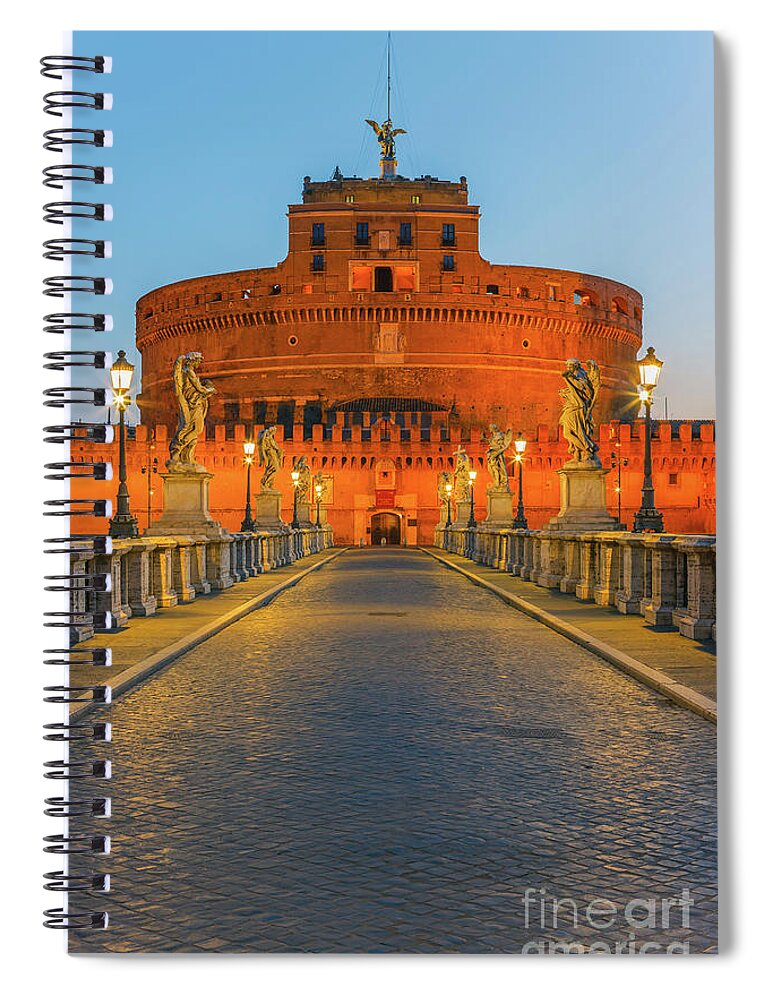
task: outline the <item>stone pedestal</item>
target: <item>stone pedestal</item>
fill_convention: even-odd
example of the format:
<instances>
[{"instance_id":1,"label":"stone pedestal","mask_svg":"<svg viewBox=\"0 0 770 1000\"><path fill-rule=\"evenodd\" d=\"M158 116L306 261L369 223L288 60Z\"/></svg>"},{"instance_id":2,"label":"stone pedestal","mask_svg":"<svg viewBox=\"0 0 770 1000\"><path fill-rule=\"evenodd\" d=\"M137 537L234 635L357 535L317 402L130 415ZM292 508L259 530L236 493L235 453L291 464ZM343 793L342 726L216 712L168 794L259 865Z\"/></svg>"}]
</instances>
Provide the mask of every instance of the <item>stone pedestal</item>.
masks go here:
<instances>
[{"instance_id":1,"label":"stone pedestal","mask_svg":"<svg viewBox=\"0 0 770 1000\"><path fill-rule=\"evenodd\" d=\"M605 478L611 470L592 465L567 463L558 473L560 480L560 510L558 516L551 519L544 529L550 531L597 531L622 530L616 519L609 514L606 505L606 493Z\"/></svg>"},{"instance_id":2,"label":"stone pedestal","mask_svg":"<svg viewBox=\"0 0 770 1000\"><path fill-rule=\"evenodd\" d=\"M387 157L380 158L381 179L395 179L397 176L397 170L398 162L395 158Z\"/></svg>"},{"instance_id":3,"label":"stone pedestal","mask_svg":"<svg viewBox=\"0 0 770 1000\"><path fill-rule=\"evenodd\" d=\"M255 495L255 508L254 519L257 530L275 530L285 528L285 524L281 518L281 511L282 495L280 491L274 490L264 492Z\"/></svg>"},{"instance_id":4,"label":"stone pedestal","mask_svg":"<svg viewBox=\"0 0 770 1000\"><path fill-rule=\"evenodd\" d=\"M210 472L169 472L161 474L163 482L163 514L152 525L145 534L149 536L171 536L183 534L216 538L226 534L221 525L210 516L209 509L209 484L213 476Z\"/></svg>"},{"instance_id":5,"label":"stone pedestal","mask_svg":"<svg viewBox=\"0 0 770 1000\"><path fill-rule=\"evenodd\" d=\"M487 498L487 516L482 527L492 529L513 527L512 495L509 491L488 487L486 492Z\"/></svg>"},{"instance_id":6,"label":"stone pedestal","mask_svg":"<svg viewBox=\"0 0 770 1000\"><path fill-rule=\"evenodd\" d=\"M299 523L302 527L306 527L312 525L311 508L310 502L298 501L297 506L297 515Z\"/></svg>"},{"instance_id":7,"label":"stone pedestal","mask_svg":"<svg viewBox=\"0 0 770 1000\"><path fill-rule=\"evenodd\" d=\"M470 514L470 500L457 501L456 508L456 525L461 528L466 528L469 526Z\"/></svg>"}]
</instances>

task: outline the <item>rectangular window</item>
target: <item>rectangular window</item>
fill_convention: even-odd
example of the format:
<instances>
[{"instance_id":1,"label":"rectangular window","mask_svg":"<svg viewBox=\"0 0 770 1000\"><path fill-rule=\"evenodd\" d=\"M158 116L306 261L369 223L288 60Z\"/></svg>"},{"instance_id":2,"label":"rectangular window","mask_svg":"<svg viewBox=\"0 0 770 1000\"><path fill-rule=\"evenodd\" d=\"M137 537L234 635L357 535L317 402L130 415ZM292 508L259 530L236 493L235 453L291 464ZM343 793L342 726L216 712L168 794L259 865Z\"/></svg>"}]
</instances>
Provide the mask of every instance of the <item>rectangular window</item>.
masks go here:
<instances>
[{"instance_id":1,"label":"rectangular window","mask_svg":"<svg viewBox=\"0 0 770 1000\"><path fill-rule=\"evenodd\" d=\"M499 285L493 284L487 284L486 289L487 294L494 295L499 295Z\"/></svg>"},{"instance_id":2,"label":"rectangular window","mask_svg":"<svg viewBox=\"0 0 770 1000\"><path fill-rule=\"evenodd\" d=\"M352 194L346 194L344 199L346 203L353 203L355 200L355 196Z\"/></svg>"},{"instance_id":3,"label":"rectangular window","mask_svg":"<svg viewBox=\"0 0 770 1000\"><path fill-rule=\"evenodd\" d=\"M367 222L356 222L355 239L356 246L368 246L369 242L369 226Z\"/></svg>"},{"instance_id":4,"label":"rectangular window","mask_svg":"<svg viewBox=\"0 0 770 1000\"><path fill-rule=\"evenodd\" d=\"M399 244L403 246L412 246L412 227L411 223L401 223L399 231Z\"/></svg>"},{"instance_id":5,"label":"rectangular window","mask_svg":"<svg viewBox=\"0 0 770 1000\"><path fill-rule=\"evenodd\" d=\"M679 485L679 473L669 473L669 485L674 486Z\"/></svg>"},{"instance_id":6,"label":"rectangular window","mask_svg":"<svg viewBox=\"0 0 770 1000\"><path fill-rule=\"evenodd\" d=\"M266 421L267 411L267 403L264 401L254 401L252 405L253 409L253 414L252 419L255 424L264 425Z\"/></svg>"},{"instance_id":7,"label":"rectangular window","mask_svg":"<svg viewBox=\"0 0 770 1000\"><path fill-rule=\"evenodd\" d=\"M411 203L417 205L421 203L421 196L417 194L413 194L411 197Z\"/></svg>"},{"instance_id":8,"label":"rectangular window","mask_svg":"<svg viewBox=\"0 0 770 1000\"><path fill-rule=\"evenodd\" d=\"M325 246L325 223L312 223L312 246Z\"/></svg>"},{"instance_id":9,"label":"rectangular window","mask_svg":"<svg viewBox=\"0 0 770 1000\"><path fill-rule=\"evenodd\" d=\"M453 255L449 254L443 256L443 271L455 271L455 260Z\"/></svg>"},{"instance_id":10,"label":"rectangular window","mask_svg":"<svg viewBox=\"0 0 770 1000\"><path fill-rule=\"evenodd\" d=\"M293 437L294 411L295 405L293 400L279 403L277 409L277 418L276 423L283 426L284 430L284 438L291 440Z\"/></svg>"},{"instance_id":11,"label":"rectangular window","mask_svg":"<svg viewBox=\"0 0 770 1000\"><path fill-rule=\"evenodd\" d=\"M321 404L317 402L304 404L303 417L303 440L312 440L312 426L322 423L322 409Z\"/></svg>"},{"instance_id":12,"label":"rectangular window","mask_svg":"<svg viewBox=\"0 0 770 1000\"><path fill-rule=\"evenodd\" d=\"M323 254L314 254L312 260L312 270L317 272L324 271L325 267L325 258Z\"/></svg>"},{"instance_id":13,"label":"rectangular window","mask_svg":"<svg viewBox=\"0 0 770 1000\"><path fill-rule=\"evenodd\" d=\"M557 289L555 285L549 284L547 286L547 297L548 301L556 301L557 295Z\"/></svg>"},{"instance_id":14,"label":"rectangular window","mask_svg":"<svg viewBox=\"0 0 770 1000\"><path fill-rule=\"evenodd\" d=\"M239 421L240 407L238 402L230 403L225 402L224 406L225 440L230 440L234 439L234 434L235 424Z\"/></svg>"},{"instance_id":15,"label":"rectangular window","mask_svg":"<svg viewBox=\"0 0 770 1000\"><path fill-rule=\"evenodd\" d=\"M444 223L442 226L442 246L455 246L455 224Z\"/></svg>"}]
</instances>

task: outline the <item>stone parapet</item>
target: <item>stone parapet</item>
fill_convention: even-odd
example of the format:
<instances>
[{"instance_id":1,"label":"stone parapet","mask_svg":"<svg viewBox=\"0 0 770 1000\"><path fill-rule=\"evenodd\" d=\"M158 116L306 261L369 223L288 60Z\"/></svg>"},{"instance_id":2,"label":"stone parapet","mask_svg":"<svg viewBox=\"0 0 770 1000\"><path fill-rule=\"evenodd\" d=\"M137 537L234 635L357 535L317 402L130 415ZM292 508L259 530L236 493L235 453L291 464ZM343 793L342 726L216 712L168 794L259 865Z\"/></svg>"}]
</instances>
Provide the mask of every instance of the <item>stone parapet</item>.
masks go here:
<instances>
[{"instance_id":1,"label":"stone parapet","mask_svg":"<svg viewBox=\"0 0 770 1000\"><path fill-rule=\"evenodd\" d=\"M88 589L76 586L71 590L69 619L71 645L87 640L97 632L113 632L129 626L133 616L149 617L179 604L194 601L198 596L222 591L274 568L287 565L333 546L333 534L329 524L311 524L295 529L285 526L273 531L222 533L221 537L186 535L158 535L113 540L111 553L102 555L79 551L71 559L71 573L78 579L89 580L96 573L106 580L104 590Z\"/></svg>"},{"instance_id":2,"label":"stone parapet","mask_svg":"<svg viewBox=\"0 0 770 1000\"><path fill-rule=\"evenodd\" d=\"M638 615L656 629L677 630L685 637L701 641L716 639L716 537L711 535L638 534L624 531L579 532L515 529L471 529L453 525L436 532L436 546L544 587L575 595L578 600L616 608L620 613Z\"/></svg>"}]
</instances>

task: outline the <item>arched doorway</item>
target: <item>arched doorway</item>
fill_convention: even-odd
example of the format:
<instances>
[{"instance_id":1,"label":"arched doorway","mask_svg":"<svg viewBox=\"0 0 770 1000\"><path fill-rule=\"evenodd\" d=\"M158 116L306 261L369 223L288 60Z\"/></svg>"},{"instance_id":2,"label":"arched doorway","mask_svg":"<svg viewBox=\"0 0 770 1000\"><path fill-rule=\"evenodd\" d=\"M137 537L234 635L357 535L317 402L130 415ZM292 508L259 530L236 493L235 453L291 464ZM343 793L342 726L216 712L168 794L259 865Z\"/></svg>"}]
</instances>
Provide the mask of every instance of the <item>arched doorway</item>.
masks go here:
<instances>
[{"instance_id":1,"label":"arched doorway","mask_svg":"<svg viewBox=\"0 0 770 1000\"><path fill-rule=\"evenodd\" d=\"M375 547L384 543L388 545L401 545L401 515L389 512L380 512L372 515L371 522L371 544Z\"/></svg>"}]
</instances>

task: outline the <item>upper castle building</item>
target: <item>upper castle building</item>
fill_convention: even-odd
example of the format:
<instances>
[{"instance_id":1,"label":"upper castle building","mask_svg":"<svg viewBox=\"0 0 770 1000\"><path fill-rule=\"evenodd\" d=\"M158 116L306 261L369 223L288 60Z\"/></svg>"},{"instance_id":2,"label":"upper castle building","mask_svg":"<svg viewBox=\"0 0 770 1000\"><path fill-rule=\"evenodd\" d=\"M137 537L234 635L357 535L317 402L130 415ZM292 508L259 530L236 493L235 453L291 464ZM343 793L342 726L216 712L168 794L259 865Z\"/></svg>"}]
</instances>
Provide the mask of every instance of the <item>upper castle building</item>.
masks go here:
<instances>
[{"instance_id":1,"label":"upper castle building","mask_svg":"<svg viewBox=\"0 0 770 1000\"><path fill-rule=\"evenodd\" d=\"M479 252L479 205L469 204L467 182L399 176L389 121L375 128L383 150L380 178L344 177L338 168L329 181L304 180L301 203L289 205L289 247L285 260L273 266L187 279L152 290L137 302L136 337L142 360L141 424L130 430L127 464L132 507L143 528L161 513L160 478L178 416L171 371L178 355L199 350L204 356L202 373L217 386L196 456L211 473L211 512L227 529L238 530L244 511L243 441L273 423L287 456L276 483L283 493L283 520L292 520L291 468L300 455L327 478L323 507L338 542L429 544L442 511L436 477L454 468L453 454L461 443L477 472L476 517L485 518L485 437L491 422L527 436L524 491L529 527L540 527L559 510L558 470L569 456L558 421L565 359L597 360L603 380L595 412L602 463L615 470L607 478L607 507L629 525L640 502L644 444L636 391L636 358L642 343L642 298L636 290L608 278L550 268L488 263ZM655 421L652 463L657 502L669 531L712 532L715 526L714 423L707 421ZM73 442L73 456L88 461L116 461L115 445L100 445L83 437Z\"/></svg>"},{"instance_id":2,"label":"upper castle building","mask_svg":"<svg viewBox=\"0 0 770 1000\"><path fill-rule=\"evenodd\" d=\"M137 306L137 345L142 355L142 420L174 426L177 417L170 375L175 357L192 349L203 352L206 373L218 387L209 412L211 423L282 423L288 437L294 424L349 427L363 412L444 413L464 428L497 422L533 433L541 423L557 428L564 361L572 356L600 362L604 388L596 408L599 421L629 416L629 403L635 391L635 359L642 342L642 298L637 291L611 279L563 270L488 263L479 252L479 205L469 204L467 183L385 175L377 179L346 178L337 171L331 181L304 180L301 203L289 205L289 248L285 260L274 266L188 279L156 289L141 298ZM422 416L406 425L426 426Z\"/></svg>"}]
</instances>

